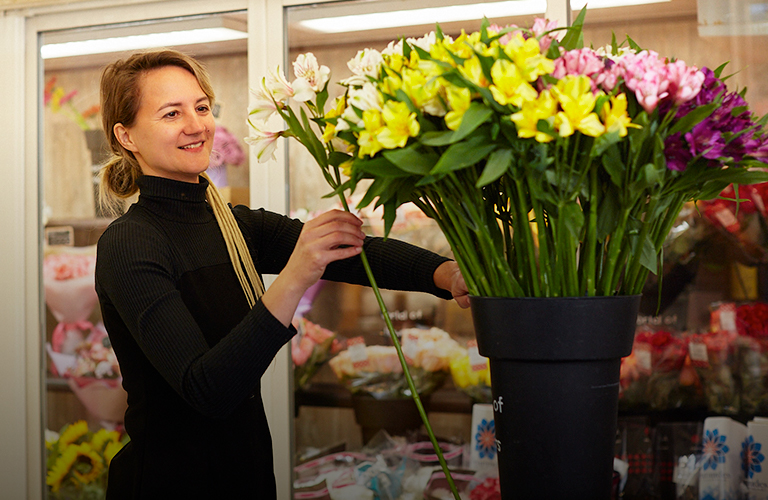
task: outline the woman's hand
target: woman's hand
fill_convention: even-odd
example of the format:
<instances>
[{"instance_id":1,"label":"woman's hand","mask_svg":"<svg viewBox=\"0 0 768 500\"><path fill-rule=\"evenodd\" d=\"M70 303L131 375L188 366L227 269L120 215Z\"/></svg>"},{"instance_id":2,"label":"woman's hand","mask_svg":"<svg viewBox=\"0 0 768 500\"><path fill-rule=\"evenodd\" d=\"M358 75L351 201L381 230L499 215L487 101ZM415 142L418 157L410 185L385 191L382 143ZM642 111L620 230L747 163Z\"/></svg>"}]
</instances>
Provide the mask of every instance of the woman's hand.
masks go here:
<instances>
[{"instance_id":1,"label":"woman's hand","mask_svg":"<svg viewBox=\"0 0 768 500\"><path fill-rule=\"evenodd\" d=\"M464 279L455 261L447 261L440 265L435 271L433 277L435 285L450 292L457 303L462 308L466 308L470 306L468 290Z\"/></svg>"},{"instance_id":2,"label":"woman's hand","mask_svg":"<svg viewBox=\"0 0 768 500\"><path fill-rule=\"evenodd\" d=\"M294 249L285 267L262 297L263 303L274 316L286 326L290 324L299 302L305 291L320 279L329 263L358 255L361 251L365 235L361 229L362 221L351 213L339 210L331 210L307 222L304 226Z\"/></svg>"}]
</instances>

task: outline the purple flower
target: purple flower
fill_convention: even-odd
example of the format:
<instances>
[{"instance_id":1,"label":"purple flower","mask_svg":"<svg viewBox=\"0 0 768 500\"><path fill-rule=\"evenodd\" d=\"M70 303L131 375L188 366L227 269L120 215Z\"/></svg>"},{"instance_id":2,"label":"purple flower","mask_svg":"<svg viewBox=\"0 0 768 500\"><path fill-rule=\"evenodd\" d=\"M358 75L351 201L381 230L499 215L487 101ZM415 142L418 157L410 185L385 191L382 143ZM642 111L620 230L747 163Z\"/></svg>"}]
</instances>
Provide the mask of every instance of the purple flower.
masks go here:
<instances>
[{"instance_id":1,"label":"purple flower","mask_svg":"<svg viewBox=\"0 0 768 500\"><path fill-rule=\"evenodd\" d=\"M210 168L216 168L225 165L229 165L236 166L241 164L245 158L244 153L237 139L223 126L217 126L215 134L210 163Z\"/></svg>"},{"instance_id":2,"label":"purple flower","mask_svg":"<svg viewBox=\"0 0 768 500\"><path fill-rule=\"evenodd\" d=\"M665 143L665 154L668 168L677 171L684 171L693 157L689 149L682 140L680 132L666 138Z\"/></svg>"},{"instance_id":3,"label":"purple flower","mask_svg":"<svg viewBox=\"0 0 768 500\"><path fill-rule=\"evenodd\" d=\"M685 134L685 138L689 145L690 154L694 156L700 155L705 158L713 160L722 157L725 145L722 139L722 135L712 124L710 120L704 120L693 128L689 133Z\"/></svg>"}]
</instances>

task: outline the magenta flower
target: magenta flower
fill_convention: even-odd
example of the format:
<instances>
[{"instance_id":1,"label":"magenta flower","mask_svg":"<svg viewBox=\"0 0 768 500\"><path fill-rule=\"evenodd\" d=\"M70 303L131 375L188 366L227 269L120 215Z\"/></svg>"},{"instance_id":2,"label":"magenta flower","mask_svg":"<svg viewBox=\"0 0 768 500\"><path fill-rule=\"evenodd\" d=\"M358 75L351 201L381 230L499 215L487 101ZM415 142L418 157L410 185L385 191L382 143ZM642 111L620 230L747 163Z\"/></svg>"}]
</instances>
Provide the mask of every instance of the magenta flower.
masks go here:
<instances>
[{"instance_id":1,"label":"magenta flower","mask_svg":"<svg viewBox=\"0 0 768 500\"><path fill-rule=\"evenodd\" d=\"M693 157L689 149L684 143L680 133L676 133L666 138L664 151L667 162L667 167L672 170L679 171L684 171Z\"/></svg>"},{"instance_id":2,"label":"magenta flower","mask_svg":"<svg viewBox=\"0 0 768 500\"><path fill-rule=\"evenodd\" d=\"M245 157L244 153L236 137L223 126L217 126L216 129L209 168L217 168L226 165L230 165L235 166L239 165L244 161Z\"/></svg>"},{"instance_id":3,"label":"magenta flower","mask_svg":"<svg viewBox=\"0 0 768 500\"><path fill-rule=\"evenodd\" d=\"M715 160L723 156L725 145L720 131L712 127L710 120L704 120L693 128L689 133L685 134L685 138L689 145L690 151L693 156L701 155L703 158Z\"/></svg>"}]
</instances>

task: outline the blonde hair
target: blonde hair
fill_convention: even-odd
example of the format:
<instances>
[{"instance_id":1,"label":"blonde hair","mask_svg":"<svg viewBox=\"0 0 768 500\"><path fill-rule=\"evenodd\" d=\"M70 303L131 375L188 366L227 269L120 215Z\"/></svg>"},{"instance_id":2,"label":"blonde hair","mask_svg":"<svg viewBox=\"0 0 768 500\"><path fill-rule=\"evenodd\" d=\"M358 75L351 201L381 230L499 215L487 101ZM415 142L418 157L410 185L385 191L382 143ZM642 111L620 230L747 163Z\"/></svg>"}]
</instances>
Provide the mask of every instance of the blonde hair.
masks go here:
<instances>
[{"instance_id":1,"label":"blonde hair","mask_svg":"<svg viewBox=\"0 0 768 500\"><path fill-rule=\"evenodd\" d=\"M194 75L212 107L215 97L207 71L197 60L181 52L167 49L137 53L124 60L119 60L106 66L102 73L100 87L102 123L112 155L100 171L99 203L105 214L117 215L121 213L124 200L138 192L137 180L142 174L139 164L132 152L122 146L113 132L115 124L120 123L128 129L134 124L141 100L141 77L148 71L168 66L181 67ZM230 209L224 202L217 188L206 174L202 172L202 176L210 183L206 191L206 199L213 211L224 238L230 259L250 307L264 294L264 286L256 270L242 234Z\"/></svg>"}]
</instances>

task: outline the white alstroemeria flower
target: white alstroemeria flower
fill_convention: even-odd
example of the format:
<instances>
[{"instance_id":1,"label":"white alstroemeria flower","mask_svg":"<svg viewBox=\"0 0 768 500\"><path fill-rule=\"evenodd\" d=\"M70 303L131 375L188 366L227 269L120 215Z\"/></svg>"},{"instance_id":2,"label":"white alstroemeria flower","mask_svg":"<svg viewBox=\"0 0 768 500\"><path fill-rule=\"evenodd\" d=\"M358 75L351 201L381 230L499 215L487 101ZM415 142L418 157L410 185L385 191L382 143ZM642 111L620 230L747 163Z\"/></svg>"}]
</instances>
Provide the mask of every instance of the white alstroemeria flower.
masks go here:
<instances>
[{"instance_id":1,"label":"white alstroemeria flower","mask_svg":"<svg viewBox=\"0 0 768 500\"><path fill-rule=\"evenodd\" d=\"M385 49L382 50L382 55L402 55L403 51L403 42L401 38L397 42L393 41L390 41Z\"/></svg>"},{"instance_id":2,"label":"white alstroemeria flower","mask_svg":"<svg viewBox=\"0 0 768 500\"><path fill-rule=\"evenodd\" d=\"M264 81L264 88L273 96L275 100L282 104L285 104L288 98L294 97L294 90L287 80L285 76L278 65L276 71L270 71Z\"/></svg>"},{"instance_id":3,"label":"white alstroemeria flower","mask_svg":"<svg viewBox=\"0 0 768 500\"><path fill-rule=\"evenodd\" d=\"M382 110L383 100L375 85L368 81L359 88L350 88L349 95L347 101L347 106L336 126L337 130L345 130L347 127L345 121L356 125L360 127L364 126L362 118L357 113L354 108L362 112L371 109Z\"/></svg>"},{"instance_id":4,"label":"white alstroemeria flower","mask_svg":"<svg viewBox=\"0 0 768 500\"><path fill-rule=\"evenodd\" d=\"M317 61L316 57L311 53L300 54L293 64L294 73L296 77L306 80L315 93L322 91L330 77L330 69L326 66L320 66Z\"/></svg>"},{"instance_id":5,"label":"white alstroemeria flower","mask_svg":"<svg viewBox=\"0 0 768 500\"><path fill-rule=\"evenodd\" d=\"M366 83L370 82L370 78L378 78L383 60L381 53L377 50L368 48L357 52L356 56L347 62L347 66L353 74L351 77L345 79L340 82L343 85L351 87L358 87L362 86Z\"/></svg>"},{"instance_id":6,"label":"white alstroemeria flower","mask_svg":"<svg viewBox=\"0 0 768 500\"><path fill-rule=\"evenodd\" d=\"M249 116L256 118L258 120L265 121L271 117L272 115L277 113L277 106L270 92L266 86L265 79L262 79L261 86L255 89L250 89L251 94L255 99L255 101L249 112Z\"/></svg>"},{"instance_id":7,"label":"white alstroemeria flower","mask_svg":"<svg viewBox=\"0 0 768 500\"><path fill-rule=\"evenodd\" d=\"M277 145L277 139L283 135L283 130L276 131L262 130L251 123L251 131L250 136L244 139L247 144L255 147L257 158L260 163L264 163L271 159L275 161L275 152Z\"/></svg>"},{"instance_id":8,"label":"white alstroemeria flower","mask_svg":"<svg viewBox=\"0 0 768 500\"><path fill-rule=\"evenodd\" d=\"M436 43L436 35L434 31L426 34L422 37L418 39L408 38L407 41L410 45L419 47L420 48L427 52L429 52L434 44Z\"/></svg>"},{"instance_id":9,"label":"white alstroemeria flower","mask_svg":"<svg viewBox=\"0 0 768 500\"><path fill-rule=\"evenodd\" d=\"M293 97L296 101L301 102L305 102L315 97L316 93L309 81L305 79L300 77L295 79L291 84L293 91Z\"/></svg>"}]
</instances>

